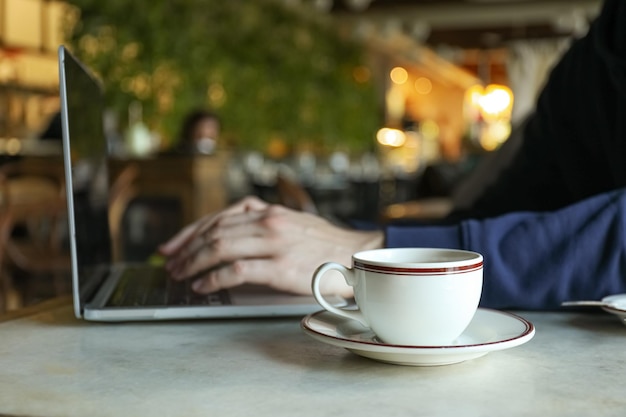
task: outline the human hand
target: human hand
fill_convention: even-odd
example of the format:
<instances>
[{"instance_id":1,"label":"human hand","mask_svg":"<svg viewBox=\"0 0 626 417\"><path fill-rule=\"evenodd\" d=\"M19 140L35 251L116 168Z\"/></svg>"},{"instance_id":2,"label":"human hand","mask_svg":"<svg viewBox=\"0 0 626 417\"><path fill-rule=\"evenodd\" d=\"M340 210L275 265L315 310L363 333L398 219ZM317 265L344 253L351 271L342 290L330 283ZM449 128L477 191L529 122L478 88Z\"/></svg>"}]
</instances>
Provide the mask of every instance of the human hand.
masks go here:
<instances>
[{"instance_id":1,"label":"human hand","mask_svg":"<svg viewBox=\"0 0 626 417\"><path fill-rule=\"evenodd\" d=\"M352 254L362 250L380 248L383 244L383 233L379 231L365 232L340 228L320 217L307 213L292 210L282 206L269 204L255 197L248 197L219 213L206 216L186 227L159 248L160 253L168 258L165 266L175 280L194 279L193 290L200 293L208 293L246 283L266 285L276 289L301 294L310 294L312 274L318 266L325 262L334 261L350 266ZM322 281L322 292L347 297L352 296L352 290L339 273L331 274Z\"/></svg>"}]
</instances>

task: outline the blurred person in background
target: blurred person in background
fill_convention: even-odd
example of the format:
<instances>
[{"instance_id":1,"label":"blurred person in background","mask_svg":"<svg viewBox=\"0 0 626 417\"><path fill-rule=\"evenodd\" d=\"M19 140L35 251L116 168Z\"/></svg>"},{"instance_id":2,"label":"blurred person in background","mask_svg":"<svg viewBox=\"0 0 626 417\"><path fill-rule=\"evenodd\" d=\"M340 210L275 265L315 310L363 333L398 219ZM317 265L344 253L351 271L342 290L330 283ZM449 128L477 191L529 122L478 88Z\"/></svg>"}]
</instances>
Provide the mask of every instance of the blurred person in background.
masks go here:
<instances>
[{"instance_id":1,"label":"blurred person in background","mask_svg":"<svg viewBox=\"0 0 626 417\"><path fill-rule=\"evenodd\" d=\"M206 154L213 154L217 146L221 128L221 123L217 114L209 110L203 109L199 109L189 112L183 120L177 143L174 149L175 153Z\"/></svg>"}]
</instances>

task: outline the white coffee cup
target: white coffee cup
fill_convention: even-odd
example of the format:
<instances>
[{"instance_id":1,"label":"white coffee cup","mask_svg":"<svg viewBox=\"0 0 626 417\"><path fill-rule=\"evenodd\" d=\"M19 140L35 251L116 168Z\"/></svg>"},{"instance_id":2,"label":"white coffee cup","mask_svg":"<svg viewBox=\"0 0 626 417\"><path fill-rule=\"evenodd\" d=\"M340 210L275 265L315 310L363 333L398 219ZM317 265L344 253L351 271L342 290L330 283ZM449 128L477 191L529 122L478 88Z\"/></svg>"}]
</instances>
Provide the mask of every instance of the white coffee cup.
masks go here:
<instances>
[{"instance_id":1,"label":"white coffee cup","mask_svg":"<svg viewBox=\"0 0 626 417\"><path fill-rule=\"evenodd\" d=\"M372 330L380 340L388 344L420 346L441 346L451 344L469 325L478 307L482 290L483 274L483 258L481 254L464 250L429 248L388 248L360 252L352 255L352 268L333 262L323 264L315 271L312 281L312 289L317 302L330 313L355 320ZM337 307L329 303L320 292L320 283L324 275L331 270L339 271L354 290L354 296L358 309L346 309Z\"/></svg>"}]
</instances>

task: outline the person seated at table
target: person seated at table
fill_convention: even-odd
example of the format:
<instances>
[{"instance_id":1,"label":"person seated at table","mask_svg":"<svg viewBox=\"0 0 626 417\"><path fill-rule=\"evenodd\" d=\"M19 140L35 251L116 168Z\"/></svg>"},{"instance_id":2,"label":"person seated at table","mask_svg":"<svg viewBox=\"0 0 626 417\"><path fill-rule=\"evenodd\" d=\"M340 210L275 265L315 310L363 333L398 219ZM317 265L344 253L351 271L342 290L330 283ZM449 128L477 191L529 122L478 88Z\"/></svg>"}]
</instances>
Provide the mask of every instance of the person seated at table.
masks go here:
<instances>
[{"instance_id":1,"label":"person seated at table","mask_svg":"<svg viewBox=\"0 0 626 417\"><path fill-rule=\"evenodd\" d=\"M177 143L174 149L174 153L209 154L214 153L219 139L221 127L221 122L217 114L209 110L203 109L197 109L188 113L183 120Z\"/></svg>"},{"instance_id":2,"label":"person seated at table","mask_svg":"<svg viewBox=\"0 0 626 417\"><path fill-rule=\"evenodd\" d=\"M575 41L553 69L525 128L523 141L509 167L469 210L455 213L449 221L438 225L390 225L381 230L369 231L342 229L316 216L291 210L250 197L214 215L208 215L185 228L159 248L168 259L166 266L175 280L194 277L193 287L197 292L206 293L247 282L257 283L297 293L309 293L312 274L318 265L331 260L351 266L351 254L361 250L385 247L443 247L469 249L482 253L485 259L485 277L481 305L485 307L538 309L555 308L566 299L597 299L612 293L626 292L626 128L626 1L606 0L586 35ZM328 277L324 291L350 297L350 289L340 277Z\"/></svg>"}]
</instances>

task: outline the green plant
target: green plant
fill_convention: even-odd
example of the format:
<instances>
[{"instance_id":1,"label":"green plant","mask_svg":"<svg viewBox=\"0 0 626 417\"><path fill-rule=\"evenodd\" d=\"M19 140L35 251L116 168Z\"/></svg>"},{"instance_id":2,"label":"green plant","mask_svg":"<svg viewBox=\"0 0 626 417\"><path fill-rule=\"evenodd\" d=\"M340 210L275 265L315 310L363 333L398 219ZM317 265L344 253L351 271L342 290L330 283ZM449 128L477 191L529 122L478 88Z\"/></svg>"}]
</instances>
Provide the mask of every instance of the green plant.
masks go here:
<instances>
[{"instance_id":1,"label":"green plant","mask_svg":"<svg viewBox=\"0 0 626 417\"><path fill-rule=\"evenodd\" d=\"M354 75L355 70L364 68L364 47L340 36L331 25L317 18L307 18L275 1L243 0L173 0L163 1L141 0L68 0L80 12L66 38L75 54L103 78L110 106L124 117L130 103L135 100L142 102L144 121L167 141L173 142L184 114L193 108L208 107L215 109L223 120L224 137L240 148L265 150L271 141L277 139L292 147L304 142L321 149L339 147L359 151L371 148L382 117L377 92L371 77L358 82Z\"/></svg>"}]
</instances>

